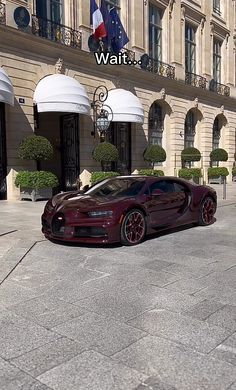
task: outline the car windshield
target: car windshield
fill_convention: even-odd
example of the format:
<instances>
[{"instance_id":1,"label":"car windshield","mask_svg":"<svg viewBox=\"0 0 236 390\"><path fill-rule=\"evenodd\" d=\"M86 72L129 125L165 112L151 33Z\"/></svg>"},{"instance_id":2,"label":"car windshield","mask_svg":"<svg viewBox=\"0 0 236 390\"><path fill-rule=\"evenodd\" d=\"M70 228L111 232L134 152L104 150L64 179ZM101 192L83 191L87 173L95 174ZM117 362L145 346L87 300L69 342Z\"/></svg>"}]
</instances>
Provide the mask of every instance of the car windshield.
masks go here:
<instances>
[{"instance_id":1,"label":"car windshield","mask_svg":"<svg viewBox=\"0 0 236 390\"><path fill-rule=\"evenodd\" d=\"M128 178L119 179L115 178L117 179L111 179L105 182L104 181L96 185L84 193L87 195L111 197L131 196L135 196L138 195L144 186L145 182L142 178L138 179Z\"/></svg>"}]
</instances>

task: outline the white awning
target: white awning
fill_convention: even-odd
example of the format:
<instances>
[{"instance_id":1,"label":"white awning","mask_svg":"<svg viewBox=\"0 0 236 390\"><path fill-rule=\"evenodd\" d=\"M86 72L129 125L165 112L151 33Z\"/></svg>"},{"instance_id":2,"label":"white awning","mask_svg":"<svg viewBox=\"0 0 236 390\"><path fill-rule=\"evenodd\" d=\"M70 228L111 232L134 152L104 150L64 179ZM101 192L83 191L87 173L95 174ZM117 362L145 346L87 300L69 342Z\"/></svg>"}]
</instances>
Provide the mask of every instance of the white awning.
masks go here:
<instances>
[{"instance_id":1,"label":"white awning","mask_svg":"<svg viewBox=\"0 0 236 390\"><path fill-rule=\"evenodd\" d=\"M143 125L144 119L144 110L142 105L138 97L131 92L123 89L116 89L108 91L108 99L104 102L104 109L106 109L106 105L111 108L113 113L113 117L112 122L125 122L142 123ZM107 108L108 113L110 108Z\"/></svg>"},{"instance_id":2,"label":"white awning","mask_svg":"<svg viewBox=\"0 0 236 390\"><path fill-rule=\"evenodd\" d=\"M14 93L13 86L10 79L7 74L3 68L0 68L0 102L6 103L10 105L14 106Z\"/></svg>"},{"instance_id":3,"label":"white awning","mask_svg":"<svg viewBox=\"0 0 236 390\"><path fill-rule=\"evenodd\" d=\"M34 97L34 101L37 105L38 112L56 112L77 113L81 114L90 115L90 104L88 96L86 91L82 85L78 81L71 77L60 74L56 74L47 76L40 81L37 86L35 90Z\"/></svg>"}]
</instances>

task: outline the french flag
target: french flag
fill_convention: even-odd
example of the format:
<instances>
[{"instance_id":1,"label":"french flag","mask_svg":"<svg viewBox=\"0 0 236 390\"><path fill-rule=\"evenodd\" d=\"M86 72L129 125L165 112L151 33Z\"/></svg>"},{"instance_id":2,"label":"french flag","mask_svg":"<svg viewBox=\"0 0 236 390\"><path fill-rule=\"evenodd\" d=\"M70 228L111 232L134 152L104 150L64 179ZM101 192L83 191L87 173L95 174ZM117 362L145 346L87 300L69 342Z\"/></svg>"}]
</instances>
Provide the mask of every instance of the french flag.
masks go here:
<instances>
[{"instance_id":1,"label":"french flag","mask_svg":"<svg viewBox=\"0 0 236 390\"><path fill-rule=\"evenodd\" d=\"M102 14L100 10L97 5L95 0L90 0L90 7L91 23L93 26L93 34L96 39L103 38L107 36L107 32L105 26Z\"/></svg>"}]
</instances>

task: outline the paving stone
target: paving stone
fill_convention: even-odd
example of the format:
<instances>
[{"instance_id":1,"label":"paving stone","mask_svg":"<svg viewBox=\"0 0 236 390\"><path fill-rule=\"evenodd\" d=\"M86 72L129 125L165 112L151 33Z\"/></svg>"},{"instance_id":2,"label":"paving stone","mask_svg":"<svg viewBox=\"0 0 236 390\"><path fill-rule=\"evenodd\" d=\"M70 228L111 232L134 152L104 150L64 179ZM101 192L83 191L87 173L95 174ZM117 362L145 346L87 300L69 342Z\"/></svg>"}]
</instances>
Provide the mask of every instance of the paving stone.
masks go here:
<instances>
[{"instance_id":1,"label":"paving stone","mask_svg":"<svg viewBox=\"0 0 236 390\"><path fill-rule=\"evenodd\" d=\"M172 263L165 261L160 260L157 260L149 262L143 266L146 268L151 269L157 271L163 270L167 271L165 270L170 267L172 264Z\"/></svg>"},{"instance_id":2,"label":"paving stone","mask_svg":"<svg viewBox=\"0 0 236 390\"><path fill-rule=\"evenodd\" d=\"M76 306L55 298L49 295L41 295L40 297L32 299L14 306L9 306L8 310L39 324L47 328L51 328L59 324L67 321L77 317L84 314L84 310Z\"/></svg>"},{"instance_id":3,"label":"paving stone","mask_svg":"<svg viewBox=\"0 0 236 390\"><path fill-rule=\"evenodd\" d=\"M135 390L177 390L176 387L174 387L162 382L159 377L151 377L146 380L145 380L143 384L139 385Z\"/></svg>"},{"instance_id":4,"label":"paving stone","mask_svg":"<svg viewBox=\"0 0 236 390\"><path fill-rule=\"evenodd\" d=\"M7 307L8 306L16 304L28 300L37 296L38 294L37 292L30 289L16 284L7 280L0 286L0 301L2 305Z\"/></svg>"},{"instance_id":5,"label":"paving stone","mask_svg":"<svg viewBox=\"0 0 236 390\"><path fill-rule=\"evenodd\" d=\"M208 286L208 284L200 279L183 279L172 283L166 286L167 289L173 291L180 292L184 294L188 294L190 295L202 290Z\"/></svg>"},{"instance_id":6,"label":"paving stone","mask_svg":"<svg viewBox=\"0 0 236 390\"><path fill-rule=\"evenodd\" d=\"M228 304L229 305L235 305L236 307L236 290L233 289L232 286L225 284L223 285L220 284L216 285L210 286L206 288L195 293L194 294L195 297L203 300L205 299L218 301L220 303L224 305Z\"/></svg>"},{"instance_id":7,"label":"paving stone","mask_svg":"<svg viewBox=\"0 0 236 390\"><path fill-rule=\"evenodd\" d=\"M50 370L38 377L39 380L55 390L123 390L134 389L148 377L144 374L142 374L135 370L113 361L94 351L86 351L80 355L70 360L70 361Z\"/></svg>"},{"instance_id":8,"label":"paving stone","mask_svg":"<svg viewBox=\"0 0 236 390\"><path fill-rule=\"evenodd\" d=\"M34 379L11 364L0 358L0 382L1 390L50 390L47 386Z\"/></svg>"},{"instance_id":9,"label":"paving stone","mask_svg":"<svg viewBox=\"0 0 236 390\"><path fill-rule=\"evenodd\" d=\"M29 374L33 377L36 377L49 370L69 360L85 350L77 343L64 337L62 337L54 341L46 344L42 346L11 360L11 363Z\"/></svg>"},{"instance_id":10,"label":"paving stone","mask_svg":"<svg viewBox=\"0 0 236 390\"><path fill-rule=\"evenodd\" d=\"M199 390L225 390L236 380L236 367L228 363L220 361L188 349L181 345L176 344L168 340L151 336L147 336L128 347L122 351L114 355L113 359L142 372L149 376L158 376L165 383L182 390L198 389Z\"/></svg>"},{"instance_id":11,"label":"paving stone","mask_svg":"<svg viewBox=\"0 0 236 390\"><path fill-rule=\"evenodd\" d=\"M226 361L232 364L236 365L236 333L235 333L232 335L223 342L222 344L218 345L214 351L212 351L210 355L218 359Z\"/></svg>"},{"instance_id":12,"label":"paving stone","mask_svg":"<svg viewBox=\"0 0 236 390\"><path fill-rule=\"evenodd\" d=\"M88 313L72 321L60 325L53 328L55 332L77 341L77 342L81 347L81 349L92 349L102 353L108 356L117 352L146 335L146 332L139 330L127 325L113 320L109 320L106 318L93 313Z\"/></svg>"},{"instance_id":13,"label":"paving stone","mask_svg":"<svg viewBox=\"0 0 236 390\"><path fill-rule=\"evenodd\" d=\"M216 325L229 330L233 332L236 331L236 306L228 305L227 305L222 308L208 317L207 319L207 323L211 325Z\"/></svg>"},{"instance_id":14,"label":"paving stone","mask_svg":"<svg viewBox=\"0 0 236 390\"><path fill-rule=\"evenodd\" d=\"M186 315L191 317L196 318L200 320L205 320L212 314L216 312L220 309L224 307L224 305L218 302L214 301L210 301L206 299L206 300L203 301L196 304L197 305L192 306L192 308L184 312L183 311L183 315Z\"/></svg>"},{"instance_id":15,"label":"paving stone","mask_svg":"<svg viewBox=\"0 0 236 390\"><path fill-rule=\"evenodd\" d=\"M102 291L96 295L76 302L79 306L88 311L90 310L96 313L122 320L127 320L137 316L143 312L156 306L162 308L168 308L177 311L185 310L198 302L196 298L177 293L174 293L158 287L149 285L141 284L143 285L135 286L123 291L113 291L115 290Z\"/></svg>"},{"instance_id":16,"label":"paving stone","mask_svg":"<svg viewBox=\"0 0 236 390\"><path fill-rule=\"evenodd\" d=\"M172 263L167 267L165 268L165 272L171 273L180 277L185 278L190 278L194 279L195 278L197 279L204 276L209 274L211 272L210 265L204 266L199 266L195 264L190 267L182 264Z\"/></svg>"},{"instance_id":17,"label":"paving stone","mask_svg":"<svg viewBox=\"0 0 236 390\"><path fill-rule=\"evenodd\" d=\"M20 355L40 346L56 339L60 337L60 336L46 329L23 318L5 310L0 311L0 356L6 359L9 359Z\"/></svg>"},{"instance_id":18,"label":"paving stone","mask_svg":"<svg viewBox=\"0 0 236 390\"><path fill-rule=\"evenodd\" d=\"M128 324L143 330L152 335L156 335L167 338L185 345L204 353L208 353L209 352L223 341L227 337L232 333L219 327L209 326L205 323L198 320L165 310L159 310L155 309L144 313L128 322Z\"/></svg>"}]
</instances>

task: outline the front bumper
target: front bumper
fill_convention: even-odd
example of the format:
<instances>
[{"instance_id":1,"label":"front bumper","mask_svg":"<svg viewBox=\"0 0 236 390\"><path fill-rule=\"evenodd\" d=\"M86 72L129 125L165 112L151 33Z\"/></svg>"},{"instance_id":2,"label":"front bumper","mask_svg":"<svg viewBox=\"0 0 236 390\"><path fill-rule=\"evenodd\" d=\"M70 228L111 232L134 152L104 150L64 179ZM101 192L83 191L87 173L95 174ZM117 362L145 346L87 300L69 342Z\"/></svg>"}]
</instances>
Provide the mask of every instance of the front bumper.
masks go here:
<instances>
[{"instance_id":1,"label":"front bumper","mask_svg":"<svg viewBox=\"0 0 236 390\"><path fill-rule=\"evenodd\" d=\"M114 243L120 241L120 227L119 223L110 218L104 219L93 218L79 219L76 221L72 220L64 214L60 213L56 213L56 214L44 212L41 218L42 224L42 232L45 236L47 238L54 240L72 242L84 243L99 244Z\"/></svg>"}]
</instances>

